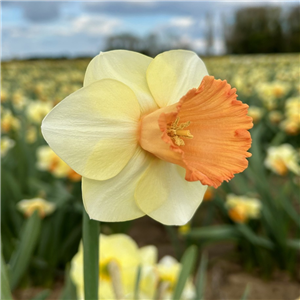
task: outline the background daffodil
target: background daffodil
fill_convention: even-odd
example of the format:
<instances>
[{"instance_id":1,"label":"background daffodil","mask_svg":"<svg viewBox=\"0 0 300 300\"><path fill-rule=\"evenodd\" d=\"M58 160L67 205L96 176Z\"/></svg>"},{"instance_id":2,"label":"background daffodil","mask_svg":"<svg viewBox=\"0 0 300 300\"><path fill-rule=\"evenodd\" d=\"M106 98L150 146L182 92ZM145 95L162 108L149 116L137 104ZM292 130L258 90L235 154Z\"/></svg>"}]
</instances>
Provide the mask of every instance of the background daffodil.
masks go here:
<instances>
[{"instance_id":1,"label":"background daffodil","mask_svg":"<svg viewBox=\"0 0 300 300\"><path fill-rule=\"evenodd\" d=\"M160 222L169 225L182 225L189 221L200 204L206 189L206 185L217 187L224 181L247 168L251 138L248 131L252 126L252 120L247 114L248 106L236 100L237 96L235 92L226 81L216 80L208 74L205 65L199 57L191 51L177 50L162 53L153 59L134 52L118 50L99 54L94 58L88 66L84 80L84 87L72 94L57 105L45 118L42 125L43 135L52 149L79 174L83 176L82 183L83 199L86 210L91 218L102 221L125 221L147 215Z\"/></svg>"},{"instance_id":2,"label":"background daffodil","mask_svg":"<svg viewBox=\"0 0 300 300\"><path fill-rule=\"evenodd\" d=\"M146 246L139 248L133 239L124 234L116 234L108 236L101 234L99 246L99 299L118 299L116 292L122 293L122 299L133 299L133 295L138 266L142 266L142 275L140 285L142 299L151 299L150 294L155 293L156 275L154 268L157 258L157 249L153 246ZM83 260L83 246L81 242L78 251L72 260L70 273L72 280L76 286L77 292L79 299L84 299ZM111 267L113 263L114 268Z\"/></svg>"}]
</instances>

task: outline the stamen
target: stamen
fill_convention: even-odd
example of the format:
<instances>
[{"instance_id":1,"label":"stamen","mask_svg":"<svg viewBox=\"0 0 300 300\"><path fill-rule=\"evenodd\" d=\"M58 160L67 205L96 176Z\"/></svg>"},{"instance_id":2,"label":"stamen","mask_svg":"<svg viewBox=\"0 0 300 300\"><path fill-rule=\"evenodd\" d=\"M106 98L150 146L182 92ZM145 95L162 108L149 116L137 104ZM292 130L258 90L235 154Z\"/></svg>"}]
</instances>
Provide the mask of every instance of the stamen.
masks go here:
<instances>
[{"instance_id":1,"label":"stamen","mask_svg":"<svg viewBox=\"0 0 300 300\"><path fill-rule=\"evenodd\" d=\"M168 135L177 146L181 146L185 145L184 139L183 141L182 138L187 138L192 139L193 137L189 130L182 130L187 127L192 123L189 121L188 121L179 125L178 126L179 121L179 117L178 116L174 122L167 125L167 133Z\"/></svg>"}]
</instances>

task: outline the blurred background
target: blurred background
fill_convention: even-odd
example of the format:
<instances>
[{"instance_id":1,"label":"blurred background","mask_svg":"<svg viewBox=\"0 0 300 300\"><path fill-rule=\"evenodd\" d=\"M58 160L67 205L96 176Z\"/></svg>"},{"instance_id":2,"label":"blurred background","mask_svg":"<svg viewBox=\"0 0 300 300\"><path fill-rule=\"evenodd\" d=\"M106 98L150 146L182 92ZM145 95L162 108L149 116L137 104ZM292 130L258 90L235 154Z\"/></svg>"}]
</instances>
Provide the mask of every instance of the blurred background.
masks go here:
<instances>
[{"instance_id":1,"label":"blurred background","mask_svg":"<svg viewBox=\"0 0 300 300\"><path fill-rule=\"evenodd\" d=\"M123 1L100 2L28 1L2 1L2 60L37 58L57 58L92 57L101 51L118 48L134 50L154 56L163 51L175 48L190 49L202 55L214 55L256 53L287 53L299 51L299 6L297 1L276 1L228 2L222 1L216 2L150 1L129 2Z\"/></svg>"},{"instance_id":2,"label":"blurred background","mask_svg":"<svg viewBox=\"0 0 300 300\"><path fill-rule=\"evenodd\" d=\"M71 275L82 234L82 206L80 177L55 155L42 138L40 128L41 120L57 103L82 86L85 70L92 57L103 51L122 49L137 51L153 57L164 51L172 49L189 49L195 51L204 61L210 75L227 81L236 88L240 99L249 105L249 115L253 116L254 126L251 132L253 141L247 170L216 190L209 187L203 202L190 223L181 227L164 226L146 217L130 222L101 224L101 232L106 235L126 234L138 248L152 244L157 250L157 260L152 267L160 271L158 260L168 255L186 265L183 254L192 245L196 245L196 267L191 277L197 291L196 296L182 296L182 299L280 299L295 299L300 296L299 252L300 248L300 176L299 153L300 113L300 9L298 1L207 2L159 1L120 2L46 1L2 1L1 96L1 234L2 256L2 277L7 279L8 290L5 299L9 299L10 289L15 299L80 299L79 284ZM170 283L169 290L175 289L176 284Z\"/></svg>"}]
</instances>

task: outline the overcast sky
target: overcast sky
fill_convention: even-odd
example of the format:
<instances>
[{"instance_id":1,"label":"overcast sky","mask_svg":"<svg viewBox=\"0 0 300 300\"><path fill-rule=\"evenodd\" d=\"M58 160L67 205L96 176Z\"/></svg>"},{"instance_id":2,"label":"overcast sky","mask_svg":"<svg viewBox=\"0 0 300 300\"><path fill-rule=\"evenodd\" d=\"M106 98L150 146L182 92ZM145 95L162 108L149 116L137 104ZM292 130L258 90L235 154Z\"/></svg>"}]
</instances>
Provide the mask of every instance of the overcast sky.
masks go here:
<instances>
[{"instance_id":1,"label":"overcast sky","mask_svg":"<svg viewBox=\"0 0 300 300\"><path fill-rule=\"evenodd\" d=\"M172 33L176 35L177 39L190 44L196 52L204 53L206 48L205 42L206 22L207 13L213 19L215 40L213 50L215 54L221 54L225 51L222 33L222 24L221 19L222 15L229 21L233 19L234 12L240 8L249 6L266 5L281 6L284 10L299 5L299 1L237 1L227 2L223 1L213 2L195 1L191 2L183 1L136 1L132 2L122 1L101 1L88 2L58 1L1 1L2 25L2 60L17 58L27 58L37 56L50 57L63 55L72 57L85 55L92 56L105 49L105 41L108 36L121 33L128 33L142 37L153 33L162 36Z\"/></svg>"}]
</instances>

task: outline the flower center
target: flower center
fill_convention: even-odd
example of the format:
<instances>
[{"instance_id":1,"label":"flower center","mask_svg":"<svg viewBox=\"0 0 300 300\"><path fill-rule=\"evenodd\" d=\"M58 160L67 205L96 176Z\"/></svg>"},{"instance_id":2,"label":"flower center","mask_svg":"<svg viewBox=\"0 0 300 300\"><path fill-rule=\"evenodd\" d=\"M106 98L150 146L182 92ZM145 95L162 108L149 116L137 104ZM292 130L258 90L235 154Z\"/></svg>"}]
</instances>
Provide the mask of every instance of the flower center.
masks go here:
<instances>
[{"instance_id":1,"label":"flower center","mask_svg":"<svg viewBox=\"0 0 300 300\"><path fill-rule=\"evenodd\" d=\"M168 135L177 146L182 146L186 144L182 138L182 137L192 139L193 137L189 130L182 130L187 127L192 123L190 121L184 122L186 123L179 124L179 117L177 117L175 121L171 123L167 124L167 133Z\"/></svg>"},{"instance_id":2,"label":"flower center","mask_svg":"<svg viewBox=\"0 0 300 300\"><path fill-rule=\"evenodd\" d=\"M99 276L101 279L102 280L107 281L111 281L113 276L111 267L113 264L114 269L118 268L120 267L118 261L113 258L108 258L101 260L99 264Z\"/></svg>"}]
</instances>

